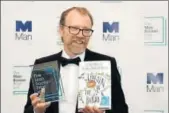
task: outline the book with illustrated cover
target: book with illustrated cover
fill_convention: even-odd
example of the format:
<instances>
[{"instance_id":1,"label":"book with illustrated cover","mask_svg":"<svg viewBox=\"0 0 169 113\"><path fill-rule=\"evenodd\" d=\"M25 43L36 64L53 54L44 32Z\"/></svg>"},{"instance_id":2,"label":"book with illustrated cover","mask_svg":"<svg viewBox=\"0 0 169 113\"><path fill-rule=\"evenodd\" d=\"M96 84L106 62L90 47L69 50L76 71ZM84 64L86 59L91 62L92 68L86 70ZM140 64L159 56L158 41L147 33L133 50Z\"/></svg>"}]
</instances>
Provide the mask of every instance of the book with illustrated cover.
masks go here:
<instances>
[{"instance_id":1,"label":"book with illustrated cover","mask_svg":"<svg viewBox=\"0 0 169 113\"><path fill-rule=\"evenodd\" d=\"M111 62L109 61L87 61L83 62L80 62L79 65L79 77L78 75L79 82L78 99L78 109L81 109L85 107L86 106L96 106L101 109L111 109Z\"/></svg>"},{"instance_id":2,"label":"book with illustrated cover","mask_svg":"<svg viewBox=\"0 0 169 113\"><path fill-rule=\"evenodd\" d=\"M33 67L32 71L31 76L33 87L35 93L40 93L40 91L45 91L45 93L42 97L46 102L51 101L51 102L56 101L62 100L64 97L64 91L62 81L60 74L58 63L57 61L51 61L49 62L38 64L33 65Z\"/></svg>"}]
</instances>

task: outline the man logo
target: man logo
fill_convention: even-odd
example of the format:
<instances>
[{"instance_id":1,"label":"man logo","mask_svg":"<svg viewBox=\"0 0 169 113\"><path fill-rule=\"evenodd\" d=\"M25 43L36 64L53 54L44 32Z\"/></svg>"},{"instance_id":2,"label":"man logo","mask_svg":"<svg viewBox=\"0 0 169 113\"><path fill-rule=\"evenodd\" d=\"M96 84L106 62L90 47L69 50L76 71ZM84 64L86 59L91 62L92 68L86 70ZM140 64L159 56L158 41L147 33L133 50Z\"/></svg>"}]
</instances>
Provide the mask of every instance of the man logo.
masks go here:
<instances>
[{"instance_id":1,"label":"man logo","mask_svg":"<svg viewBox=\"0 0 169 113\"><path fill-rule=\"evenodd\" d=\"M160 73L155 74L153 73L147 73L147 87L146 88L147 92L164 92L164 87L163 80L164 74L160 72Z\"/></svg>"},{"instance_id":2,"label":"man logo","mask_svg":"<svg viewBox=\"0 0 169 113\"><path fill-rule=\"evenodd\" d=\"M151 83L155 84L160 83L158 84L163 84L163 73L157 73L156 75L152 73L147 73L147 84L151 84Z\"/></svg>"},{"instance_id":3,"label":"man logo","mask_svg":"<svg viewBox=\"0 0 169 113\"><path fill-rule=\"evenodd\" d=\"M119 40L119 22L110 22L112 23L107 22L103 22L103 41L108 42L114 42Z\"/></svg>"},{"instance_id":4,"label":"man logo","mask_svg":"<svg viewBox=\"0 0 169 113\"><path fill-rule=\"evenodd\" d=\"M16 27L15 40L24 40L25 41L32 40L32 21L27 21L23 23L22 21L18 20L16 22Z\"/></svg>"},{"instance_id":5,"label":"man logo","mask_svg":"<svg viewBox=\"0 0 169 113\"><path fill-rule=\"evenodd\" d=\"M26 31L31 32L32 30L32 21L27 21L24 23L21 21L16 21L16 32L21 32L19 31L26 32Z\"/></svg>"},{"instance_id":6,"label":"man logo","mask_svg":"<svg viewBox=\"0 0 169 113\"><path fill-rule=\"evenodd\" d=\"M111 24L108 22L103 22L103 33L108 33L106 32L112 33L114 31L116 33L120 32L119 31L119 22L114 22Z\"/></svg>"}]
</instances>

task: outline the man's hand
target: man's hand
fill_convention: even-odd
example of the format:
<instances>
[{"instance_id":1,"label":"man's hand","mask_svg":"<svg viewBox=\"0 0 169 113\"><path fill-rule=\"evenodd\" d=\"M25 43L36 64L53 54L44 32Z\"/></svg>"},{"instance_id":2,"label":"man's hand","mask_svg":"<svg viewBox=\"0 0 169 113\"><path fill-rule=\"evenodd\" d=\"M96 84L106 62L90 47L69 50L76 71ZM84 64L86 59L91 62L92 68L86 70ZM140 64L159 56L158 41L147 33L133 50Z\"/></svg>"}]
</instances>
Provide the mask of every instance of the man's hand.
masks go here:
<instances>
[{"instance_id":1,"label":"man's hand","mask_svg":"<svg viewBox=\"0 0 169 113\"><path fill-rule=\"evenodd\" d=\"M86 106L85 108L80 111L83 113L104 113L104 110L100 110L100 109L96 107L92 107Z\"/></svg>"},{"instance_id":2,"label":"man's hand","mask_svg":"<svg viewBox=\"0 0 169 113\"><path fill-rule=\"evenodd\" d=\"M34 112L37 113L45 113L46 109L46 108L50 106L51 102L45 102L44 96L45 94L45 89L42 89L40 93L40 94L39 98L37 93L35 93L31 95L30 96L30 100L31 98L32 105L34 109Z\"/></svg>"}]
</instances>

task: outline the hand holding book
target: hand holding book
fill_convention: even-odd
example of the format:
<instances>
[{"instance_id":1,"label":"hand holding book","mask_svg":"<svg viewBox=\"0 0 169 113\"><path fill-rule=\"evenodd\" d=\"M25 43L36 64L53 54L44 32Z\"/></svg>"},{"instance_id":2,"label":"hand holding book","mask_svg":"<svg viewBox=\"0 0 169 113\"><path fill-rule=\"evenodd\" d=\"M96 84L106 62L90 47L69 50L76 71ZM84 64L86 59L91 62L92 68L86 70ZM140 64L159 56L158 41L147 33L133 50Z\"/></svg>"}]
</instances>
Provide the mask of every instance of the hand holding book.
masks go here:
<instances>
[{"instance_id":1,"label":"hand holding book","mask_svg":"<svg viewBox=\"0 0 169 113\"><path fill-rule=\"evenodd\" d=\"M105 111L106 110L102 110L96 107L92 107L86 106L85 108L80 110L80 112L85 113L104 113Z\"/></svg>"},{"instance_id":2,"label":"hand holding book","mask_svg":"<svg viewBox=\"0 0 169 113\"><path fill-rule=\"evenodd\" d=\"M81 109L85 108L85 106L95 107L93 106L95 106L99 108L100 109L111 109L111 68L110 61L87 61L85 62L80 62L79 69L79 84L78 101L78 108Z\"/></svg>"},{"instance_id":3,"label":"hand holding book","mask_svg":"<svg viewBox=\"0 0 169 113\"><path fill-rule=\"evenodd\" d=\"M57 61L50 61L52 62L48 62L34 65L33 68L31 77L33 85L33 88L35 93L38 93L42 90L40 89L45 89L44 100L46 102L50 102L59 101L63 99L64 97L64 90L62 84L62 80L60 74L59 68L57 67L59 67Z\"/></svg>"}]
</instances>

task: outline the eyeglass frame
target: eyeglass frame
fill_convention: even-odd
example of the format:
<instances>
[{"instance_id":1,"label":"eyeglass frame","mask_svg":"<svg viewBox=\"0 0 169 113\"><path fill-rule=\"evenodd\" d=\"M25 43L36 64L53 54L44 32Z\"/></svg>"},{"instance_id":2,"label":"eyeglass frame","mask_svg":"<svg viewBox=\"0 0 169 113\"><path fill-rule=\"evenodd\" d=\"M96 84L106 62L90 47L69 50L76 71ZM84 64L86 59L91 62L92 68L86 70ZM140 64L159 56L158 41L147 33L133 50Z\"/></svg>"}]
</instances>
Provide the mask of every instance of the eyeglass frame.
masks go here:
<instances>
[{"instance_id":1,"label":"eyeglass frame","mask_svg":"<svg viewBox=\"0 0 169 113\"><path fill-rule=\"evenodd\" d=\"M86 37L90 37L94 31L95 30L89 29L81 29L77 27L73 26L68 26L63 24L61 25L69 28L69 33L74 34L72 35L77 35L81 32L79 31L82 31L82 35ZM92 33L88 36L85 36L84 34L84 30L90 30L91 32ZM78 32L76 34L71 32L70 28L72 28L70 27L78 29Z\"/></svg>"}]
</instances>

